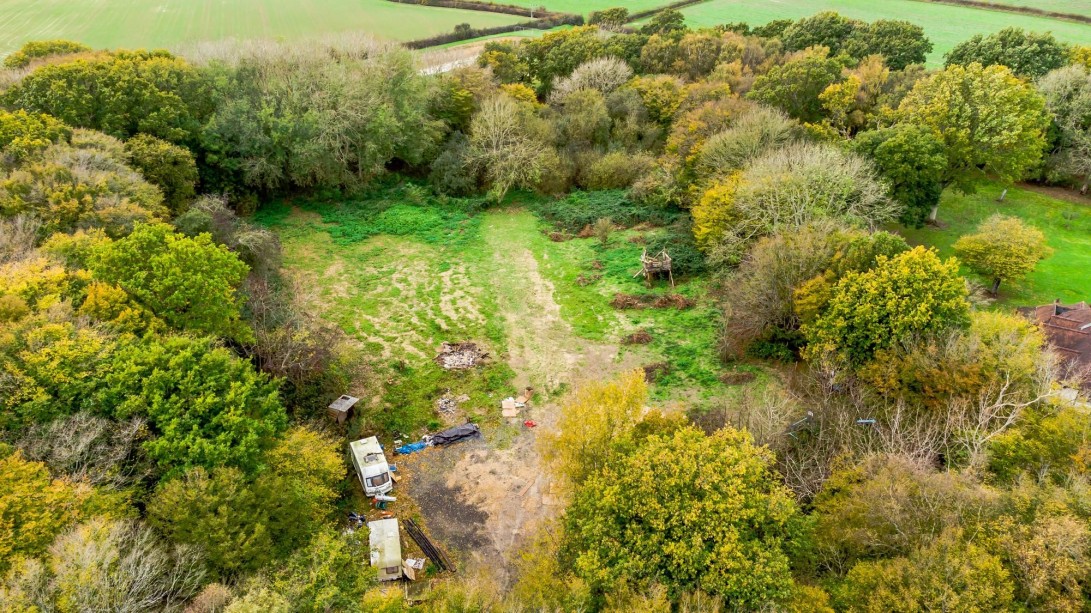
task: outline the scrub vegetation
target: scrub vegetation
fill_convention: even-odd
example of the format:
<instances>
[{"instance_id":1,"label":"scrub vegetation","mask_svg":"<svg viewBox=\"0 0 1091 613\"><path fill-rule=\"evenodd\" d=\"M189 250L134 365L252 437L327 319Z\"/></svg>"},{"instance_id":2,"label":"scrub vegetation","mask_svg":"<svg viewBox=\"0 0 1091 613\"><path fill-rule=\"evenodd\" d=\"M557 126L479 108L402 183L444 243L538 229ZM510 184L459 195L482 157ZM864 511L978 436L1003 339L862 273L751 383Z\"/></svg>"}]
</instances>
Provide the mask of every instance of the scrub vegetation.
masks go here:
<instances>
[{"instance_id":1,"label":"scrub vegetation","mask_svg":"<svg viewBox=\"0 0 1091 613\"><path fill-rule=\"evenodd\" d=\"M34 41L9 56L0 79L0 610L6 611L611 611L1079 611L1091 603L1091 513L1086 369L1078 350L1060 351L1083 331L1039 325L1038 317L1079 324L1091 290L1091 49L1062 33L997 27L955 42L932 35L939 24L1010 14L929 3L897 2L775 20L743 12L700 29L675 9L627 25L624 9L595 12L591 24L484 42L470 65L430 67L398 44L358 38L204 45L185 53L102 49L67 40ZM393 589L371 565L368 521L395 517L409 531L402 557L449 554ZM393 464L391 496L369 499L345 453L349 443L375 435ZM387 35L430 31L407 15L460 12L384 2L401 20ZM356 399L350 415L328 411L344 394ZM454 426L472 437L453 443L440 432Z\"/></svg>"}]
</instances>

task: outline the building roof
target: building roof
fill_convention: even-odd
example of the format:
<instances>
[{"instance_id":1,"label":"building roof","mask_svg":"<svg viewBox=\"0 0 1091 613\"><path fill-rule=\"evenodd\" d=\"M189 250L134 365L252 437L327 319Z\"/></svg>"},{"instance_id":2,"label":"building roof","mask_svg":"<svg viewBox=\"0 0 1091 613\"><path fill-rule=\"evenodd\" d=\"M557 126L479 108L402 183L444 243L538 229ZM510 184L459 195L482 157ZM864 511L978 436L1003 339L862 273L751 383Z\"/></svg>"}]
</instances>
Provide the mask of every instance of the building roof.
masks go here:
<instances>
[{"instance_id":1,"label":"building roof","mask_svg":"<svg viewBox=\"0 0 1091 613\"><path fill-rule=\"evenodd\" d=\"M370 560L371 566L381 568L400 567L402 562L400 538L398 520L393 518L368 522L369 534Z\"/></svg>"},{"instance_id":2,"label":"building roof","mask_svg":"<svg viewBox=\"0 0 1091 613\"><path fill-rule=\"evenodd\" d=\"M359 398L348 395L342 395L331 403L328 408L340 412L346 412L354 406L359 400Z\"/></svg>"},{"instance_id":3,"label":"building roof","mask_svg":"<svg viewBox=\"0 0 1091 613\"><path fill-rule=\"evenodd\" d=\"M1067 305L1058 302L1025 310L1040 326L1049 341L1064 359L1078 367L1091 367L1091 307L1085 302Z\"/></svg>"}]
</instances>

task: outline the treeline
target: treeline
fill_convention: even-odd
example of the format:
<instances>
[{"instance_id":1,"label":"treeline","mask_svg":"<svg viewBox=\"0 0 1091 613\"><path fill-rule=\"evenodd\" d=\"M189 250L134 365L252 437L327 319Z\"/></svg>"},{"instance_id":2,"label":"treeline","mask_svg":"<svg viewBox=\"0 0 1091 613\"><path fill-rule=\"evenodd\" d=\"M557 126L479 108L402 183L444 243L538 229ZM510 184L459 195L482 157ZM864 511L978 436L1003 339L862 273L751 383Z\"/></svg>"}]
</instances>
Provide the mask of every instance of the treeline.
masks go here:
<instances>
[{"instance_id":1,"label":"treeline","mask_svg":"<svg viewBox=\"0 0 1091 613\"><path fill-rule=\"evenodd\" d=\"M668 251L692 255L690 271L708 268L724 288L724 358L790 361L784 381L694 421L643 413L645 389L636 376L578 395L567 413L554 448L572 498L555 540L543 542L504 605L550 610L780 607L788 610L1077 609L1084 605L1090 555L1083 418L1053 392L1070 378L1045 350L1041 334L1021 318L978 308L1001 283L1020 278L1048 253L1040 233L1012 218L993 218L955 248L991 287L967 284L955 262L879 229L895 221L915 226L936 218L941 191L1032 178L1086 186L1091 168L1091 51L1013 28L954 47L944 68L930 73L921 65L932 46L918 26L898 21L858 22L827 12L796 21L690 30L676 11L663 11L636 31L612 28L619 15L516 43L488 42L477 66L425 77L406 50L367 42L221 47L182 58L163 51L95 51L63 40L29 44L8 59L0 105L0 504L0 609L83 610L102 602L140 603L136 610L401 610L401 600L373 593L360 538L334 529L344 465L339 438L321 421L321 410L366 361L329 328L292 308L291 285L279 275L279 243L245 217L270 198L302 193L331 198L363 191L384 177L410 176L438 193L499 201L513 188L561 195L574 190L626 190L632 216L671 224ZM501 602L449 582L433 603ZM557 211L569 223L590 221L585 211Z\"/></svg>"}]
</instances>

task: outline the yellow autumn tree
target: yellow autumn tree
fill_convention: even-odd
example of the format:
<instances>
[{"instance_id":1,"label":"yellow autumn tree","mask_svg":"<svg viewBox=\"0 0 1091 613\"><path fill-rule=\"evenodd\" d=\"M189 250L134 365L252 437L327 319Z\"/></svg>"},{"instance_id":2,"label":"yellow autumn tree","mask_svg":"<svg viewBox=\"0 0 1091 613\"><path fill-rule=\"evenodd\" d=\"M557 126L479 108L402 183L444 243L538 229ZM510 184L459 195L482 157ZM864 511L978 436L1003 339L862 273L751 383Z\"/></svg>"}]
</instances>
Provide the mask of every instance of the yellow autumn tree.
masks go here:
<instances>
[{"instance_id":1,"label":"yellow autumn tree","mask_svg":"<svg viewBox=\"0 0 1091 613\"><path fill-rule=\"evenodd\" d=\"M612 381L589 383L578 389L561 414L557 432L540 437L543 455L557 466L560 472L573 484L579 484L592 474L597 474L605 464L615 443L632 432L641 417L647 398L647 388L643 371L637 369L623 374Z\"/></svg>"},{"instance_id":2,"label":"yellow autumn tree","mask_svg":"<svg viewBox=\"0 0 1091 613\"><path fill-rule=\"evenodd\" d=\"M699 248L707 252L724 234L729 229L732 222L736 217L733 208L734 201L741 179L741 173L736 172L724 179L714 182L705 192L699 201L692 209L694 238Z\"/></svg>"},{"instance_id":3,"label":"yellow autumn tree","mask_svg":"<svg viewBox=\"0 0 1091 613\"><path fill-rule=\"evenodd\" d=\"M52 479L45 464L25 460L19 451L0 459L0 571L6 571L18 558L35 556L45 551L54 538L66 527L79 520L82 508L92 492L89 486L70 483L64 480Z\"/></svg>"}]
</instances>

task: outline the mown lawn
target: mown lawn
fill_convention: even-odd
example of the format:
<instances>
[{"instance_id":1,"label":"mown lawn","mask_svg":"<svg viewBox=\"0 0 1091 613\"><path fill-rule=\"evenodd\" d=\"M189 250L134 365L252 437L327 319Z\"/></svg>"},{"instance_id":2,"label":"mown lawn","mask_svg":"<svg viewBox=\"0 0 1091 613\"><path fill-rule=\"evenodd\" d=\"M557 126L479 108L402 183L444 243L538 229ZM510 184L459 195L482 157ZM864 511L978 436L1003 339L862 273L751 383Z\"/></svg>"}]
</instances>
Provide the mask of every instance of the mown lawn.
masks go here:
<instances>
[{"instance_id":1,"label":"mown lawn","mask_svg":"<svg viewBox=\"0 0 1091 613\"><path fill-rule=\"evenodd\" d=\"M927 63L933 67L943 65L943 55L958 43L976 34L989 34L1010 26L1015 26L1034 31L1051 31L1058 39L1066 42L1087 44L1091 39L1091 25L1042 17L1034 17L1012 13L911 0L712 0L682 9L690 26L711 26L732 22L746 22L756 26L776 19L797 19L825 10L834 10L848 17L870 21L881 19L907 20L922 25L935 47ZM1052 2L1048 4L1061 6L1069 3Z\"/></svg>"},{"instance_id":2,"label":"mown lawn","mask_svg":"<svg viewBox=\"0 0 1091 613\"><path fill-rule=\"evenodd\" d=\"M1050 258L1040 262L1035 271L1020 283L1002 285L998 302L1002 306L1021 306L1048 303L1059 297L1065 303L1091 299L1091 204L1079 204L1057 199L1025 189L1011 188L1004 202L996 202L1002 188L992 184L973 195L961 195L950 190L944 194L939 211L940 228L928 227L919 230L899 229L912 244L935 245L943 256L954 255L952 244L962 235L974 232L978 223L994 213L1001 213L1018 217L1043 230L1054 253ZM988 280L977 278L984 284ZM974 275L968 269L965 274Z\"/></svg>"},{"instance_id":3,"label":"mown lawn","mask_svg":"<svg viewBox=\"0 0 1091 613\"><path fill-rule=\"evenodd\" d=\"M296 40L328 34L360 32L391 40L408 40L450 31L459 23L469 23L476 27L504 25L526 20L519 16L392 3L384 0L155 0L103 0L85 1L63 0L4 0L0 5L0 55L7 54L29 40L64 38L79 41L97 48L171 48L192 43L230 38L246 39L261 38Z\"/></svg>"}]
</instances>

